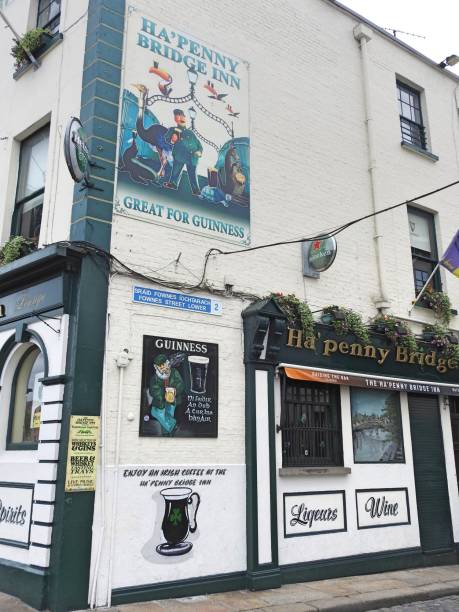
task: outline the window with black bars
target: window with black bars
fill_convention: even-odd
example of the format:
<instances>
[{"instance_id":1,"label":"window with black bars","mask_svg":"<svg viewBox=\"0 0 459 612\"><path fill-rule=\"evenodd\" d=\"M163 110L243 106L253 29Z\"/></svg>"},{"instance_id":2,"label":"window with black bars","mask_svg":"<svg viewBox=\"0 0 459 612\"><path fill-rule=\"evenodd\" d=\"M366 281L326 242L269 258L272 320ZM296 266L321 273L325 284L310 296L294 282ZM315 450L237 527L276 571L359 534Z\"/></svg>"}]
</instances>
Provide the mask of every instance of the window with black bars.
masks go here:
<instances>
[{"instance_id":1,"label":"window with black bars","mask_svg":"<svg viewBox=\"0 0 459 612\"><path fill-rule=\"evenodd\" d=\"M39 0L37 15L37 27L49 30L52 35L59 31L60 15L61 11L61 0Z\"/></svg>"},{"instance_id":2,"label":"window with black bars","mask_svg":"<svg viewBox=\"0 0 459 612\"><path fill-rule=\"evenodd\" d=\"M281 422L283 467L330 466L343 465L341 421L339 393L339 386L296 381L282 376L282 399Z\"/></svg>"},{"instance_id":3,"label":"window with black bars","mask_svg":"<svg viewBox=\"0 0 459 612\"><path fill-rule=\"evenodd\" d=\"M397 80L397 94L399 106L401 133L402 137L402 141L413 145L422 149L426 149L427 147L425 128L423 124L421 105L420 92Z\"/></svg>"}]
</instances>

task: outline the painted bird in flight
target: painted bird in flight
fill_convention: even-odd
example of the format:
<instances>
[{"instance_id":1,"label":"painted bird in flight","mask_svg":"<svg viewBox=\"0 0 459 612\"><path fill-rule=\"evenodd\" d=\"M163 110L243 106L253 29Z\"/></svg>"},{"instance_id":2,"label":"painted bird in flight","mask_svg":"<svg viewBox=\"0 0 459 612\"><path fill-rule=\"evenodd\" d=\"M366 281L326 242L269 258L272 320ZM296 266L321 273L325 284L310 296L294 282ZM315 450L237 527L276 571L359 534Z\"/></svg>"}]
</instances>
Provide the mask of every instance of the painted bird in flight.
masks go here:
<instances>
[{"instance_id":1,"label":"painted bird in flight","mask_svg":"<svg viewBox=\"0 0 459 612\"><path fill-rule=\"evenodd\" d=\"M217 100L223 102L223 98L224 98L229 94L218 94L213 84L210 80L208 80L206 85L204 85L204 88L208 90L212 95L208 96L209 98Z\"/></svg>"},{"instance_id":2,"label":"painted bird in flight","mask_svg":"<svg viewBox=\"0 0 459 612\"><path fill-rule=\"evenodd\" d=\"M166 71L159 68L158 62L154 62L154 66L149 69L149 73L155 74L161 78L163 82L158 82L158 87L162 95L168 98L172 91L171 85L173 80L172 76Z\"/></svg>"},{"instance_id":3,"label":"painted bird in flight","mask_svg":"<svg viewBox=\"0 0 459 612\"><path fill-rule=\"evenodd\" d=\"M226 108L227 111L229 115L233 117L238 118L240 114L240 112L235 112L230 104L228 104Z\"/></svg>"}]
</instances>

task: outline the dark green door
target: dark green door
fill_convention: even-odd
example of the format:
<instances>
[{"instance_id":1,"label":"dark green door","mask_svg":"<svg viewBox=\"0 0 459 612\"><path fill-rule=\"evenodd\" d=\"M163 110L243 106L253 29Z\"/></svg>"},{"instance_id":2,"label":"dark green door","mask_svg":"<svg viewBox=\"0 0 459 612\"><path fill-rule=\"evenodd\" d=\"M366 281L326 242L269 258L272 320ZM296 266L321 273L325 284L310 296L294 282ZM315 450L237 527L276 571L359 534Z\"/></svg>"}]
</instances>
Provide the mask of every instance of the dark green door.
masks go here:
<instances>
[{"instance_id":1,"label":"dark green door","mask_svg":"<svg viewBox=\"0 0 459 612\"><path fill-rule=\"evenodd\" d=\"M438 400L436 396L409 394L408 396L415 480L421 546L423 553L438 553L453 549L453 541L450 508L445 466L443 442Z\"/></svg>"}]
</instances>

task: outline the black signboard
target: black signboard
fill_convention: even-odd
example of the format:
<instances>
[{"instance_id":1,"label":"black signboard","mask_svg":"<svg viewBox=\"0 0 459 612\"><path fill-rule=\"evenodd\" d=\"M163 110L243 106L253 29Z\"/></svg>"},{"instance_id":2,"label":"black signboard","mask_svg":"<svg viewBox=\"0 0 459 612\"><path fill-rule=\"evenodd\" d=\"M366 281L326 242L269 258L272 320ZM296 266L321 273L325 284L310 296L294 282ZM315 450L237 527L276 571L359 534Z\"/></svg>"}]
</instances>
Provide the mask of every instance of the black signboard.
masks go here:
<instances>
[{"instance_id":1,"label":"black signboard","mask_svg":"<svg viewBox=\"0 0 459 612\"><path fill-rule=\"evenodd\" d=\"M139 432L140 436L193 437L218 437L218 345L200 341L154 336L144 336L143 345L142 387Z\"/></svg>"}]
</instances>

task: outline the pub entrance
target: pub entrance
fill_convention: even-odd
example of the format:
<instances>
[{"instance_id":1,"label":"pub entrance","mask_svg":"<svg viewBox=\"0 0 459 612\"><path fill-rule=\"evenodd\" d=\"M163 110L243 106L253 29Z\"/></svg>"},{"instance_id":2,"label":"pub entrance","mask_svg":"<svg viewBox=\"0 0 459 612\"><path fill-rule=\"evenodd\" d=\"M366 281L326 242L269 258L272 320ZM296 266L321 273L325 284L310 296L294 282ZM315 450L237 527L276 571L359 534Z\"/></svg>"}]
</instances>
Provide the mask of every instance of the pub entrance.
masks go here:
<instances>
[{"instance_id":1,"label":"pub entrance","mask_svg":"<svg viewBox=\"0 0 459 612\"><path fill-rule=\"evenodd\" d=\"M414 471L421 546L423 554L438 554L452 552L454 544L453 540L450 508L439 405L437 396L429 395L408 394L409 411L412 442Z\"/></svg>"}]
</instances>

